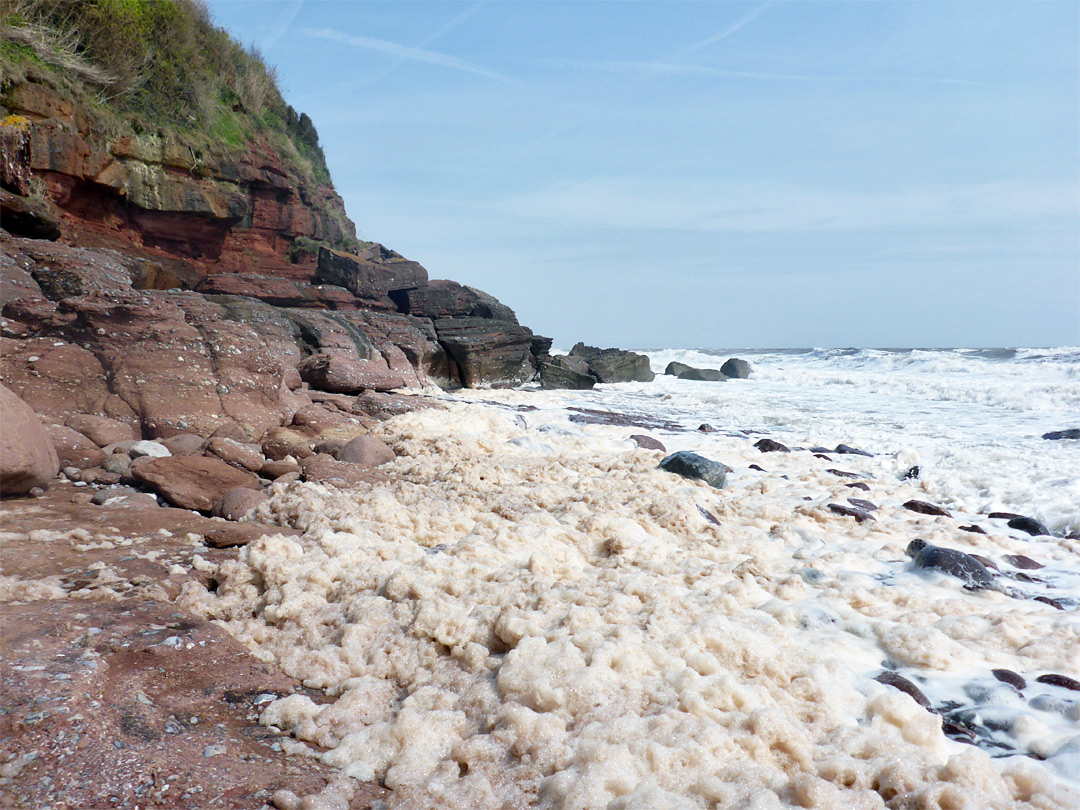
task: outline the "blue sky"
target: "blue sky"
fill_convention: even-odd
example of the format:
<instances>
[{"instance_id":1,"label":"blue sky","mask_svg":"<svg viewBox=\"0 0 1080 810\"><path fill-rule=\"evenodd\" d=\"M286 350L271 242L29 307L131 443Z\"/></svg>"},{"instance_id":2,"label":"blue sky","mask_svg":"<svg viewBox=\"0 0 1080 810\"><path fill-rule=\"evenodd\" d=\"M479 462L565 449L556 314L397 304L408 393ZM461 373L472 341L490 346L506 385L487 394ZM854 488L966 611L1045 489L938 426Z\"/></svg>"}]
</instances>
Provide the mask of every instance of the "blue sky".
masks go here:
<instances>
[{"instance_id":1,"label":"blue sky","mask_svg":"<svg viewBox=\"0 0 1080 810\"><path fill-rule=\"evenodd\" d=\"M514 308L522 322L566 347L579 340L611 347L963 346L1080 345L1080 2L356 2L352 0L211 0L212 17L242 42L257 44L277 70L286 99L315 121L335 183L362 238L379 241L424 264L433 278L450 278L487 290Z\"/></svg>"}]
</instances>

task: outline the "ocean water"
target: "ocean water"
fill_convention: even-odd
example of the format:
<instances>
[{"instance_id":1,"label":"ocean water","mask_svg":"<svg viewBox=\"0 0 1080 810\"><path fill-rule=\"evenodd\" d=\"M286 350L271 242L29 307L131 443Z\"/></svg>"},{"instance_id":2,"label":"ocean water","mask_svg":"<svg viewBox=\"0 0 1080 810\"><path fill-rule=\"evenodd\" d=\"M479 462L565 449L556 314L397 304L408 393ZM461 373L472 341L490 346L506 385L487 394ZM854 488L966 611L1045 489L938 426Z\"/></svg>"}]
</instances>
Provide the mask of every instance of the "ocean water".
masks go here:
<instances>
[{"instance_id":1,"label":"ocean water","mask_svg":"<svg viewBox=\"0 0 1080 810\"><path fill-rule=\"evenodd\" d=\"M225 623L254 653L326 694L323 704L299 693L269 703L260 721L289 734L288 748L337 766L345 777L380 780L393 790L388 807L403 808L1075 808L1080 802L1080 621L1080 516L1080 441L1045 441L1042 432L1080 426L1080 349L976 351L650 351L657 373L671 360L715 368L734 353L754 365L752 379L717 383L674 380L601 386L591 391L473 391L434 395L438 406L395 417L374 429L396 451L388 481L343 491L315 484L277 485L258 517L304 530L302 538L268 535L223 564L200 563L220 582L213 594L192 583L179 600L188 608ZM992 587L973 589L945 571L917 569L906 550L913 539L977 556L992 568ZM731 468L722 490L657 469L660 458L676 449L696 452ZM1011 511L1042 520L1052 534L1035 538L988 514ZM904 507L911 499L933 503L951 514L930 516ZM753 444L764 436L790 446L789 453L761 453ZM836 512L857 498L873 520ZM644 449L631 437L644 434L665 444L666 451ZM813 452L844 443L869 455Z\"/></svg>"}]
</instances>

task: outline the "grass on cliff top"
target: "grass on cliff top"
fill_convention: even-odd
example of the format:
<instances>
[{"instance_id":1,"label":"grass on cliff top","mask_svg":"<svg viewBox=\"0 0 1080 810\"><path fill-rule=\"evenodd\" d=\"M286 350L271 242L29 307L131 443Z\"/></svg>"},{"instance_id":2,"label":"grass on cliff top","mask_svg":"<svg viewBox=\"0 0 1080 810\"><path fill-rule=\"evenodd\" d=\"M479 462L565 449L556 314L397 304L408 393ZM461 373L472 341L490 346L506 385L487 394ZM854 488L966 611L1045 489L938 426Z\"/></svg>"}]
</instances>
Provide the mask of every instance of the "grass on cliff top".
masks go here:
<instances>
[{"instance_id":1,"label":"grass on cliff top","mask_svg":"<svg viewBox=\"0 0 1080 810\"><path fill-rule=\"evenodd\" d=\"M214 26L206 7L198 0L3 0L0 51L0 90L26 79L48 83L88 106L114 126L126 126L135 131L156 131L190 143L210 138L210 148L238 149L260 138L268 140L299 173L310 180L329 182L329 174L314 125L306 114L298 114L281 96L273 68L267 66L257 48L240 46L227 32Z\"/></svg>"}]
</instances>

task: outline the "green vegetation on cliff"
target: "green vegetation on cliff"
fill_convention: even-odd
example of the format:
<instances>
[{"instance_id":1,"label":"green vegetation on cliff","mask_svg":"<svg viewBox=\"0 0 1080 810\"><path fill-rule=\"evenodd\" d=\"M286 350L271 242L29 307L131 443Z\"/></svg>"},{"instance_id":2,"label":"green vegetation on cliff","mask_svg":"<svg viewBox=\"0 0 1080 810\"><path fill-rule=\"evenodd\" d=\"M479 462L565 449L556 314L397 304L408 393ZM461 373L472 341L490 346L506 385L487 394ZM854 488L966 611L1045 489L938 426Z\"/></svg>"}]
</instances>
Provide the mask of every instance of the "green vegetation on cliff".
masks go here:
<instances>
[{"instance_id":1,"label":"green vegetation on cliff","mask_svg":"<svg viewBox=\"0 0 1080 810\"><path fill-rule=\"evenodd\" d=\"M4 84L27 78L62 86L78 99L122 117L143 128L173 130L184 137L207 133L226 145L238 147L258 136L268 137L308 163L315 180L328 180L324 156L311 119L284 103L272 68L268 68L256 47L243 48L227 32L214 26L205 7L195 0L8 0L4 5L0 65L4 72Z\"/></svg>"}]
</instances>

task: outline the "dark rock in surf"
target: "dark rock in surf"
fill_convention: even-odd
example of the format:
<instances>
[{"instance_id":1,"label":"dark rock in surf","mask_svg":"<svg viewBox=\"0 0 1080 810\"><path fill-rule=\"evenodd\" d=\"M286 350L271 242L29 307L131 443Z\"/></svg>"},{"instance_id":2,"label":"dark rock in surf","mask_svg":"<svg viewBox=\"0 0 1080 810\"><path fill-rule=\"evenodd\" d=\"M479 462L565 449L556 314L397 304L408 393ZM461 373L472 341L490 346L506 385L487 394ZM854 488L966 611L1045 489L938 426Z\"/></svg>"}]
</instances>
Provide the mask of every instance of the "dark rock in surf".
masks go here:
<instances>
[{"instance_id":1,"label":"dark rock in surf","mask_svg":"<svg viewBox=\"0 0 1080 810\"><path fill-rule=\"evenodd\" d=\"M966 532L982 534L984 535L987 534L985 530L980 527L976 525L970 525L966 526L960 526L959 529Z\"/></svg>"},{"instance_id":2,"label":"dark rock in surf","mask_svg":"<svg viewBox=\"0 0 1080 810\"><path fill-rule=\"evenodd\" d=\"M729 378L721 371L716 369L688 368L677 375L678 379L696 381L709 381L713 382L720 381L725 381Z\"/></svg>"},{"instance_id":3,"label":"dark rock in surf","mask_svg":"<svg viewBox=\"0 0 1080 810\"><path fill-rule=\"evenodd\" d=\"M764 438L756 442L753 446L763 453L778 452L788 453L791 450L785 445L772 439Z\"/></svg>"},{"instance_id":4,"label":"dark rock in surf","mask_svg":"<svg viewBox=\"0 0 1080 810\"><path fill-rule=\"evenodd\" d=\"M1032 536L1051 535L1050 530L1043 524L1034 518L1023 516L1019 516L1011 519L1007 522L1008 527L1015 530L1022 531Z\"/></svg>"},{"instance_id":5,"label":"dark rock in surf","mask_svg":"<svg viewBox=\"0 0 1080 810\"><path fill-rule=\"evenodd\" d=\"M767 471L765 470L758 465L754 464L750 464L748 468L754 470L765 473Z\"/></svg>"},{"instance_id":6,"label":"dark rock in surf","mask_svg":"<svg viewBox=\"0 0 1080 810\"><path fill-rule=\"evenodd\" d=\"M714 525L719 526L721 525L720 521L710 512L702 507L697 505L698 512L706 519L706 521Z\"/></svg>"},{"instance_id":7,"label":"dark rock in surf","mask_svg":"<svg viewBox=\"0 0 1080 810\"><path fill-rule=\"evenodd\" d=\"M584 374L552 363L540 362L540 382L543 389L551 389L586 390L593 388L597 382L596 378L588 374Z\"/></svg>"},{"instance_id":8,"label":"dark rock in surf","mask_svg":"<svg viewBox=\"0 0 1080 810\"><path fill-rule=\"evenodd\" d=\"M872 457L873 454L850 446L845 444L839 444L833 452L840 454L844 454L859 455L868 457Z\"/></svg>"},{"instance_id":9,"label":"dark rock in surf","mask_svg":"<svg viewBox=\"0 0 1080 810\"><path fill-rule=\"evenodd\" d=\"M961 551L934 546L920 539L915 539L907 547L906 552L911 557L916 568L926 570L937 570L960 579L971 589L982 589L993 588L995 584L993 574L981 563L972 556Z\"/></svg>"},{"instance_id":10,"label":"dark rock in surf","mask_svg":"<svg viewBox=\"0 0 1080 810\"><path fill-rule=\"evenodd\" d=\"M826 469L826 472L839 477L850 478L858 478L865 477L858 473L834 469Z\"/></svg>"},{"instance_id":11,"label":"dark rock in surf","mask_svg":"<svg viewBox=\"0 0 1080 810\"><path fill-rule=\"evenodd\" d=\"M688 451L680 451L664 458L660 463L659 468L686 478L702 480L717 488L723 488L726 484L726 474L724 465Z\"/></svg>"},{"instance_id":12,"label":"dark rock in surf","mask_svg":"<svg viewBox=\"0 0 1080 810\"><path fill-rule=\"evenodd\" d=\"M1000 568L993 560L978 554L973 554L970 555L987 568L996 572L1000 572Z\"/></svg>"},{"instance_id":13,"label":"dark rock in surf","mask_svg":"<svg viewBox=\"0 0 1080 810\"><path fill-rule=\"evenodd\" d=\"M857 508L869 512L877 511L878 507L870 501L858 498L847 498L848 502Z\"/></svg>"},{"instance_id":14,"label":"dark rock in surf","mask_svg":"<svg viewBox=\"0 0 1080 810\"><path fill-rule=\"evenodd\" d=\"M824 454L818 453L814 453L814 457L831 462L832 461L831 457L828 456Z\"/></svg>"},{"instance_id":15,"label":"dark rock in surf","mask_svg":"<svg viewBox=\"0 0 1080 810\"><path fill-rule=\"evenodd\" d=\"M1037 570L1043 568L1044 565L1024 555L1015 554L1004 555L1004 559L1016 568L1027 570Z\"/></svg>"},{"instance_id":16,"label":"dark rock in surf","mask_svg":"<svg viewBox=\"0 0 1080 810\"><path fill-rule=\"evenodd\" d=\"M921 472L919 466L915 465L910 468L902 475L902 479L907 480L914 480L919 478Z\"/></svg>"},{"instance_id":17,"label":"dark rock in surf","mask_svg":"<svg viewBox=\"0 0 1080 810\"><path fill-rule=\"evenodd\" d=\"M721 367L720 371L728 378L744 379L749 378L752 372L751 366L747 361L737 358L729 358Z\"/></svg>"},{"instance_id":18,"label":"dark rock in surf","mask_svg":"<svg viewBox=\"0 0 1080 810\"><path fill-rule=\"evenodd\" d=\"M1035 681L1048 685L1061 687L1073 691L1080 691L1080 681L1067 676L1052 673L1048 673L1037 677Z\"/></svg>"},{"instance_id":19,"label":"dark rock in surf","mask_svg":"<svg viewBox=\"0 0 1080 810\"><path fill-rule=\"evenodd\" d=\"M612 383L636 381L643 382L651 382L655 376L651 370L647 356L629 351L612 348L604 349L585 345L579 342L570 351L570 356L584 358L588 363L590 373L602 383Z\"/></svg>"},{"instance_id":20,"label":"dark rock in surf","mask_svg":"<svg viewBox=\"0 0 1080 810\"><path fill-rule=\"evenodd\" d=\"M874 522L877 520L868 512L858 508L846 506L840 504L830 503L827 508L832 512L840 515L854 518L859 523Z\"/></svg>"},{"instance_id":21,"label":"dark rock in surf","mask_svg":"<svg viewBox=\"0 0 1080 810\"><path fill-rule=\"evenodd\" d=\"M993 669L991 672L997 680L1009 684L1019 690L1023 690L1027 685L1026 680L1018 674L1008 669Z\"/></svg>"},{"instance_id":22,"label":"dark rock in surf","mask_svg":"<svg viewBox=\"0 0 1080 810\"><path fill-rule=\"evenodd\" d=\"M1064 430L1048 432L1042 435L1042 438L1046 440L1073 440L1080 439L1080 428L1073 428Z\"/></svg>"},{"instance_id":23,"label":"dark rock in surf","mask_svg":"<svg viewBox=\"0 0 1080 810\"><path fill-rule=\"evenodd\" d=\"M705 433L713 433L717 432L717 429L711 425L707 423L703 423L696 429L700 432Z\"/></svg>"},{"instance_id":24,"label":"dark rock in surf","mask_svg":"<svg viewBox=\"0 0 1080 810\"><path fill-rule=\"evenodd\" d=\"M909 500L903 504L903 508L922 514L933 516L938 516L951 517L951 513L944 509L933 504L916 500Z\"/></svg>"},{"instance_id":25,"label":"dark rock in surf","mask_svg":"<svg viewBox=\"0 0 1080 810\"><path fill-rule=\"evenodd\" d=\"M639 447L650 450L658 450L662 452L666 452L666 447L658 440L649 436L640 434L630 435L630 439L636 442Z\"/></svg>"},{"instance_id":26,"label":"dark rock in surf","mask_svg":"<svg viewBox=\"0 0 1080 810\"><path fill-rule=\"evenodd\" d=\"M678 377L683 372L694 368L686 364L675 361L671 361L667 366L663 374Z\"/></svg>"},{"instance_id":27,"label":"dark rock in surf","mask_svg":"<svg viewBox=\"0 0 1080 810\"><path fill-rule=\"evenodd\" d=\"M862 490L869 492L870 488L867 484L859 482L855 483L851 483L845 484L845 487Z\"/></svg>"},{"instance_id":28,"label":"dark rock in surf","mask_svg":"<svg viewBox=\"0 0 1080 810\"><path fill-rule=\"evenodd\" d=\"M932 704L925 694L910 680L892 671L884 670L875 677L876 681L905 693L914 699L918 705L929 711L933 712Z\"/></svg>"}]
</instances>

